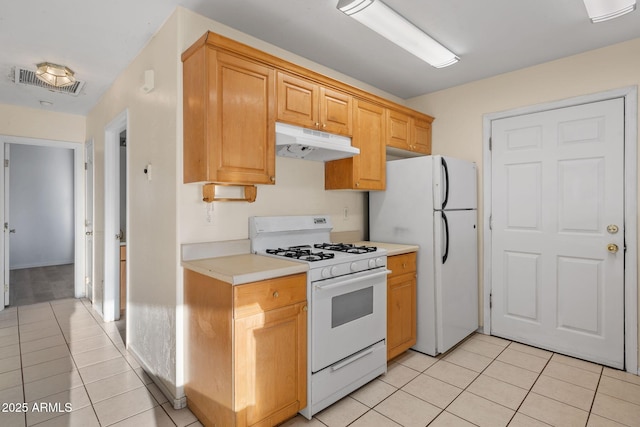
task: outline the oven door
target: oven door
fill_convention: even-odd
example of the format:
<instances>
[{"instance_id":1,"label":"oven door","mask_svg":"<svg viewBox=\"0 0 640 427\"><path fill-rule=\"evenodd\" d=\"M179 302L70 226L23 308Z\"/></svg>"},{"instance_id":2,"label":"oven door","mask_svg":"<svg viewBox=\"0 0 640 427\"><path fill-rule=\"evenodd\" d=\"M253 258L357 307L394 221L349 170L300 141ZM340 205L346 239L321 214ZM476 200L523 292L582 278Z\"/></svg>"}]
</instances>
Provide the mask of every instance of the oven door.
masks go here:
<instances>
[{"instance_id":1,"label":"oven door","mask_svg":"<svg viewBox=\"0 0 640 427\"><path fill-rule=\"evenodd\" d=\"M384 267L312 283L312 345L311 352L312 372L316 372L386 338L386 283L387 275L390 271Z\"/></svg>"}]
</instances>

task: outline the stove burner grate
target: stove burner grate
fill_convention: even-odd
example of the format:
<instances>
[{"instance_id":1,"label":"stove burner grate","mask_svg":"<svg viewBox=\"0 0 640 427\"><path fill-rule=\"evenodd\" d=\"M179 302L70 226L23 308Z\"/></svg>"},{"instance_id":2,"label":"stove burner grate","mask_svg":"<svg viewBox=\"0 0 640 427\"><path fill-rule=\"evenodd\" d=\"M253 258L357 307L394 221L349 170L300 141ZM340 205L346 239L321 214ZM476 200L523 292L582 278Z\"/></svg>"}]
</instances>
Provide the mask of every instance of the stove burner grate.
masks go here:
<instances>
[{"instance_id":1,"label":"stove burner grate","mask_svg":"<svg viewBox=\"0 0 640 427\"><path fill-rule=\"evenodd\" d=\"M285 248L271 249L267 249L266 253L274 255L307 261L312 262L335 258L335 254L324 252L312 251L310 246L304 246L296 246Z\"/></svg>"},{"instance_id":2,"label":"stove burner grate","mask_svg":"<svg viewBox=\"0 0 640 427\"><path fill-rule=\"evenodd\" d=\"M377 251L377 247L369 246L357 246L352 244L342 243L321 243L313 245L315 248L320 249L336 251L357 254L363 254Z\"/></svg>"}]
</instances>

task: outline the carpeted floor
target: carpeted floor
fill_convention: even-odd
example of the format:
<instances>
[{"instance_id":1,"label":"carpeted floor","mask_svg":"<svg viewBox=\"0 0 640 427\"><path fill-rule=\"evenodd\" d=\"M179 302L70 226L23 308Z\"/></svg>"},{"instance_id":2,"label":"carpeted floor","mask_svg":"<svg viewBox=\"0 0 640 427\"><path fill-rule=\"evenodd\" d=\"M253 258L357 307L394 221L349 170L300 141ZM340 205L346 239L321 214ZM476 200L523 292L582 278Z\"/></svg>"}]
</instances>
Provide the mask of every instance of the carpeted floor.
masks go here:
<instances>
[{"instance_id":1,"label":"carpeted floor","mask_svg":"<svg viewBox=\"0 0 640 427\"><path fill-rule=\"evenodd\" d=\"M54 300L74 297L74 264L61 265L10 270L10 306L21 306Z\"/></svg>"}]
</instances>

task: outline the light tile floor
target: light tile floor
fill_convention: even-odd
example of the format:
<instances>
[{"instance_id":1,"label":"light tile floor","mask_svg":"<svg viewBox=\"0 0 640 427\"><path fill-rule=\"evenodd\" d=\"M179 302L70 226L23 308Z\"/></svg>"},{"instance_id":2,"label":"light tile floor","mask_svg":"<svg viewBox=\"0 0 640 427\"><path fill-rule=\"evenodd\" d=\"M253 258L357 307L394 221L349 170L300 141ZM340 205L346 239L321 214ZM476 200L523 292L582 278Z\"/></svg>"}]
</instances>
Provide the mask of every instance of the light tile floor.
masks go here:
<instances>
[{"instance_id":1,"label":"light tile floor","mask_svg":"<svg viewBox=\"0 0 640 427\"><path fill-rule=\"evenodd\" d=\"M476 334L448 353L437 358L410 351L392 361L387 373L318 414L310 422L299 416L282 425L286 427L310 426L314 427L481 426L640 426L640 377L605 367L494 337ZM103 323L86 300L67 299L7 309L0 314L0 427L25 426L201 426L189 409L176 411L125 348L118 323ZM65 413L65 404L70 404L73 412ZM22 406L25 402L28 412L17 412Z\"/></svg>"},{"instance_id":2,"label":"light tile floor","mask_svg":"<svg viewBox=\"0 0 640 427\"><path fill-rule=\"evenodd\" d=\"M158 388L126 349L121 337L121 323L103 323L87 300L64 299L49 302L10 308L0 312L0 427L49 426L79 427L102 426L133 426L137 427L156 426L202 426L188 409L175 410Z\"/></svg>"},{"instance_id":3,"label":"light tile floor","mask_svg":"<svg viewBox=\"0 0 640 427\"><path fill-rule=\"evenodd\" d=\"M345 426L360 427L465 427L470 426L493 427L512 426L516 427L555 426L561 427L584 426L595 427L640 426L640 377L591 363L490 336L475 334L447 354L434 358L410 350L391 362L387 373L321 412L308 421L300 415L284 423L282 427L341 427Z\"/></svg>"}]
</instances>

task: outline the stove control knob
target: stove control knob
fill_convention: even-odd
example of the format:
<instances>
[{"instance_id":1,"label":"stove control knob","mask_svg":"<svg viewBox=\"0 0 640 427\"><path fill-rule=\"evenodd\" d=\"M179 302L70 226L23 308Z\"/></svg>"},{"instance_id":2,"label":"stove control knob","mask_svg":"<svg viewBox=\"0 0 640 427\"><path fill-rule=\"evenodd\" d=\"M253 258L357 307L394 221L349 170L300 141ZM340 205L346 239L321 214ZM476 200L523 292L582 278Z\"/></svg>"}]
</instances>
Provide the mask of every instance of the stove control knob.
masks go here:
<instances>
[{"instance_id":1,"label":"stove control knob","mask_svg":"<svg viewBox=\"0 0 640 427\"><path fill-rule=\"evenodd\" d=\"M356 263L357 262L352 262L350 266L351 271L357 271L358 267Z\"/></svg>"},{"instance_id":2,"label":"stove control knob","mask_svg":"<svg viewBox=\"0 0 640 427\"><path fill-rule=\"evenodd\" d=\"M332 266L330 270L331 276L336 276L338 273L338 268L336 266Z\"/></svg>"},{"instance_id":3,"label":"stove control knob","mask_svg":"<svg viewBox=\"0 0 640 427\"><path fill-rule=\"evenodd\" d=\"M324 268L321 273L322 277L325 278L329 278L331 277L331 273L329 269L330 268Z\"/></svg>"},{"instance_id":4,"label":"stove control knob","mask_svg":"<svg viewBox=\"0 0 640 427\"><path fill-rule=\"evenodd\" d=\"M376 260L372 259L371 258L368 262L369 269L370 268L375 268L376 266Z\"/></svg>"},{"instance_id":5,"label":"stove control knob","mask_svg":"<svg viewBox=\"0 0 640 427\"><path fill-rule=\"evenodd\" d=\"M381 267L385 265L385 262L383 258L379 257L375 259L376 266Z\"/></svg>"}]
</instances>

